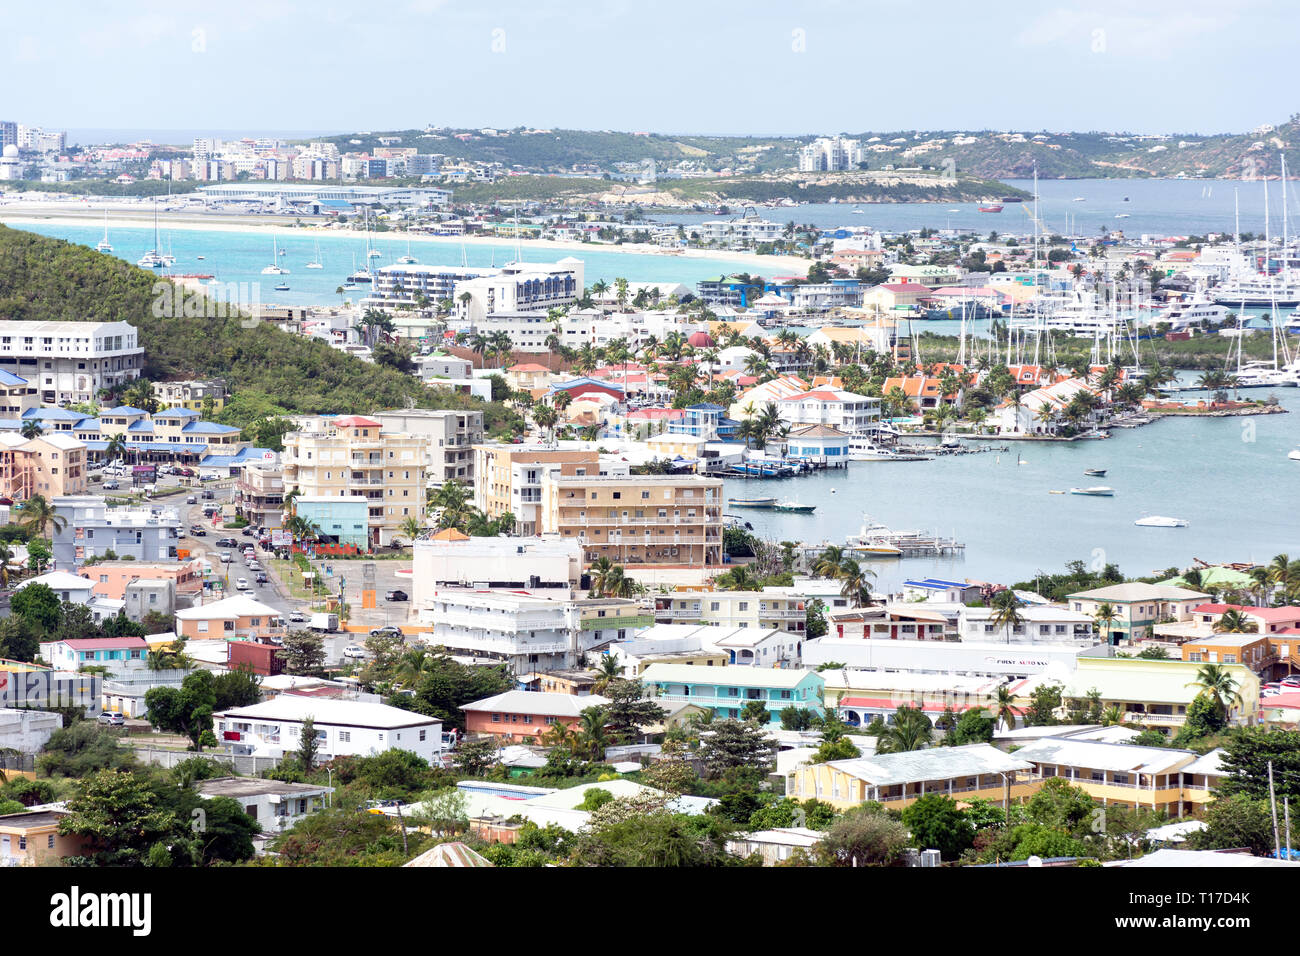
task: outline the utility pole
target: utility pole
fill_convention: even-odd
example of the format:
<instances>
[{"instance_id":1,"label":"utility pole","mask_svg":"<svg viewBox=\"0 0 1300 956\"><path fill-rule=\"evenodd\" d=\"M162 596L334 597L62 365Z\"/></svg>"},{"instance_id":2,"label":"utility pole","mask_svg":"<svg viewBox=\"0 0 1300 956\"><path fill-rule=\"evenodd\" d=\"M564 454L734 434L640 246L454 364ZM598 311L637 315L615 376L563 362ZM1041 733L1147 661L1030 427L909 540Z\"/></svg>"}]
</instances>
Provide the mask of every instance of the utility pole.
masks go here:
<instances>
[{"instance_id":1,"label":"utility pole","mask_svg":"<svg viewBox=\"0 0 1300 956\"><path fill-rule=\"evenodd\" d=\"M1291 860L1291 834L1289 818L1289 795L1284 797L1285 844L1286 850L1286 859Z\"/></svg>"},{"instance_id":2,"label":"utility pole","mask_svg":"<svg viewBox=\"0 0 1300 956\"><path fill-rule=\"evenodd\" d=\"M1268 770L1270 804L1271 810L1275 847L1275 857L1280 857L1280 843L1278 821L1277 817L1274 784L1273 763L1270 759L1267 764Z\"/></svg>"}]
</instances>

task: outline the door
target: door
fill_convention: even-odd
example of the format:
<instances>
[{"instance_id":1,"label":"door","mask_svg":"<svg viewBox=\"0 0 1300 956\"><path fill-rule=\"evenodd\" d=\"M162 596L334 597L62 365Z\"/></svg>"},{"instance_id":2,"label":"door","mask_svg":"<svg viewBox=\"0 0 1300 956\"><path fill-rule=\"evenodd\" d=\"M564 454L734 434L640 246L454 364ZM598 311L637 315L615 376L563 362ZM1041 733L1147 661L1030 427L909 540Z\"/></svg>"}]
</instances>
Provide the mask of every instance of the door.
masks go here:
<instances>
[{"instance_id":1,"label":"door","mask_svg":"<svg viewBox=\"0 0 1300 956\"><path fill-rule=\"evenodd\" d=\"M11 855L11 838L9 834L0 835L0 862L9 860Z\"/></svg>"}]
</instances>

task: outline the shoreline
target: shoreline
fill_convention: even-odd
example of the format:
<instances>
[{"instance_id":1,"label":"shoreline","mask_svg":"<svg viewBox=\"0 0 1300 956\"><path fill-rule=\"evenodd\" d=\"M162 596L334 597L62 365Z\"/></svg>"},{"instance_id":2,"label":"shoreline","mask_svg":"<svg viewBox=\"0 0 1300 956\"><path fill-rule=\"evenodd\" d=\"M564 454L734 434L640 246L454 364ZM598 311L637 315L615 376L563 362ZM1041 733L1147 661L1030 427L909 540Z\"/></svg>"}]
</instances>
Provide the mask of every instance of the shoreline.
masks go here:
<instances>
[{"instance_id":1,"label":"shoreline","mask_svg":"<svg viewBox=\"0 0 1300 956\"><path fill-rule=\"evenodd\" d=\"M731 250L684 249L679 253L664 253L655 245L626 243L620 245L548 239L520 239L519 249L545 249L574 254L593 251L605 253L656 256L669 263L675 260L704 259L730 262L778 275L792 274L805 275L812 261L795 256L775 256ZM234 233L254 233L282 238L323 238L331 236L362 239L365 232L317 225L287 226L293 219L241 218L230 217L224 221L211 222L201 215L179 215L159 212L159 227L174 230ZM99 229L104 225L102 215L97 219L89 210L16 209L0 205L0 224L17 228L55 223ZM371 233L371 241L407 241L438 246L486 246L514 249L513 239L482 236L445 237L395 232ZM133 211L109 220L110 240L112 227L149 228L153 225L152 214Z\"/></svg>"}]
</instances>

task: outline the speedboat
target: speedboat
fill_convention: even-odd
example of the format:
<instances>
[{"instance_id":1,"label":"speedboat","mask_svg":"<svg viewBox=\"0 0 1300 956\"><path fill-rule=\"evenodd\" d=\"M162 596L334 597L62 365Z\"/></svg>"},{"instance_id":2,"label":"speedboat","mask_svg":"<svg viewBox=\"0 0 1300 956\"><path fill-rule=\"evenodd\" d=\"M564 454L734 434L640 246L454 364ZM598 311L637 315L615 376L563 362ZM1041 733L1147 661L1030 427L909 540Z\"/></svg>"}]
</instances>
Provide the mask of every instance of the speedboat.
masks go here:
<instances>
[{"instance_id":1,"label":"speedboat","mask_svg":"<svg viewBox=\"0 0 1300 956\"><path fill-rule=\"evenodd\" d=\"M282 281L273 287L275 291L289 291L290 287L287 281Z\"/></svg>"},{"instance_id":2,"label":"speedboat","mask_svg":"<svg viewBox=\"0 0 1300 956\"><path fill-rule=\"evenodd\" d=\"M850 440L849 457L851 461L927 461L932 460L934 456L904 453L890 447L878 444L870 439L866 438L854 438Z\"/></svg>"},{"instance_id":3,"label":"speedboat","mask_svg":"<svg viewBox=\"0 0 1300 956\"><path fill-rule=\"evenodd\" d=\"M814 512L816 507L815 505L804 505L788 500L776 504L772 507L775 511L787 513L810 514Z\"/></svg>"},{"instance_id":4,"label":"speedboat","mask_svg":"<svg viewBox=\"0 0 1300 956\"><path fill-rule=\"evenodd\" d=\"M1288 460L1300 461L1300 448L1295 449L1288 453Z\"/></svg>"},{"instance_id":5,"label":"speedboat","mask_svg":"<svg viewBox=\"0 0 1300 956\"><path fill-rule=\"evenodd\" d=\"M728 506L742 508L764 508L762 509L774 508L777 504L777 500L774 496L769 498L732 498L728 499Z\"/></svg>"},{"instance_id":6,"label":"speedboat","mask_svg":"<svg viewBox=\"0 0 1300 956\"><path fill-rule=\"evenodd\" d=\"M1070 493L1075 495L1098 496L1113 496L1115 491L1111 488L1106 486L1092 486L1085 488L1071 488Z\"/></svg>"},{"instance_id":7,"label":"speedboat","mask_svg":"<svg viewBox=\"0 0 1300 956\"><path fill-rule=\"evenodd\" d=\"M1105 477L1107 469L1093 469L1085 469L1084 472L1085 476L1100 477Z\"/></svg>"},{"instance_id":8,"label":"speedboat","mask_svg":"<svg viewBox=\"0 0 1300 956\"><path fill-rule=\"evenodd\" d=\"M1155 515L1141 517L1134 522L1136 526L1169 528L1178 527L1187 527L1189 523L1184 519Z\"/></svg>"}]
</instances>

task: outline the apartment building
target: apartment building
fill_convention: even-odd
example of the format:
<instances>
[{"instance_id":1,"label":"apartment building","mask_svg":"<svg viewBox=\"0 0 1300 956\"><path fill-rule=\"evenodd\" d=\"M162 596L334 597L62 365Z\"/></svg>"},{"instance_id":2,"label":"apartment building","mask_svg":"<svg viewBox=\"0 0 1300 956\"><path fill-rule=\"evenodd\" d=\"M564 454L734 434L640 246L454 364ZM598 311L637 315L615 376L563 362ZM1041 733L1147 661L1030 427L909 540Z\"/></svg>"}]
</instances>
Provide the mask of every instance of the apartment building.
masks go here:
<instances>
[{"instance_id":1,"label":"apartment building","mask_svg":"<svg viewBox=\"0 0 1300 956\"><path fill-rule=\"evenodd\" d=\"M457 284L494 274L497 270L485 267L463 267L416 264L395 264L376 269L371 294L362 300L360 308L415 308L422 298L434 306L443 300L455 300Z\"/></svg>"},{"instance_id":2,"label":"apartment building","mask_svg":"<svg viewBox=\"0 0 1300 956\"><path fill-rule=\"evenodd\" d=\"M285 487L281 468L251 465L240 470L239 477L235 484L233 499L237 512L246 518L252 526L272 529L280 528L283 520Z\"/></svg>"},{"instance_id":3,"label":"apartment building","mask_svg":"<svg viewBox=\"0 0 1300 956\"><path fill-rule=\"evenodd\" d=\"M582 554L577 542L556 537L469 537L453 528L416 540L413 550L412 588L411 602L413 607L421 606L425 597L441 587L510 588L568 594L579 585L582 565Z\"/></svg>"},{"instance_id":4,"label":"apartment building","mask_svg":"<svg viewBox=\"0 0 1300 956\"><path fill-rule=\"evenodd\" d=\"M494 313L541 312L543 319L549 309L574 305L583 291L584 263L579 259L567 257L551 265L513 263L493 274L456 282L453 296L457 318L475 324Z\"/></svg>"},{"instance_id":5,"label":"apartment building","mask_svg":"<svg viewBox=\"0 0 1300 956\"><path fill-rule=\"evenodd\" d=\"M693 476L610 476L546 475L543 482L543 531L579 540L588 563L604 557L623 566L653 564L701 567L720 566L722 542L722 479Z\"/></svg>"},{"instance_id":6,"label":"apartment building","mask_svg":"<svg viewBox=\"0 0 1300 956\"><path fill-rule=\"evenodd\" d=\"M668 595L655 595L655 622L671 624L707 624L730 628L748 628L803 632L806 625L806 601L800 596L770 594L765 591L693 591L679 590Z\"/></svg>"},{"instance_id":7,"label":"apartment building","mask_svg":"<svg viewBox=\"0 0 1300 956\"><path fill-rule=\"evenodd\" d=\"M957 629L961 639L1006 643L1063 642L1079 641L1091 644L1101 639L1094 633L1094 621L1092 617L1063 606L1046 605L1021 607L1016 610L1021 620L1017 623L995 621L997 610L989 607L971 607L963 605L959 608Z\"/></svg>"},{"instance_id":8,"label":"apartment building","mask_svg":"<svg viewBox=\"0 0 1300 956\"><path fill-rule=\"evenodd\" d=\"M475 446L484 440L484 420L482 411L408 409L380 411L371 417L385 430L427 438L426 480L431 487L439 487L449 481L457 480L468 485L475 484Z\"/></svg>"},{"instance_id":9,"label":"apartment building","mask_svg":"<svg viewBox=\"0 0 1300 956\"><path fill-rule=\"evenodd\" d=\"M492 518L509 512L515 515L517 533L524 536L540 534L543 523L543 479L549 474L581 477L600 474L599 454L594 450L564 449L547 445L512 445L480 444L473 447L474 506Z\"/></svg>"},{"instance_id":10,"label":"apartment building","mask_svg":"<svg viewBox=\"0 0 1300 956\"><path fill-rule=\"evenodd\" d=\"M646 668L640 675L648 694L665 703L688 703L712 709L717 718L740 718L742 709L752 701L761 702L768 710L768 724L780 723L779 711L791 706L808 710L820 717L823 713L821 698L823 679L815 672L790 669L773 669L745 666L698 667L691 665L655 663Z\"/></svg>"},{"instance_id":11,"label":"apartment building","mask_svg":"<svg viewBox=\"0 0 1300 956\"><path fill-rule=\"evenodd\" d=\"M1135 583L1118 584L1068 595L1069 609L1096 619L1097 612L1103 605L1109 606L1115 617L1108 622L1097 625L1102 637L1112 644L1133 640L1145 636L1148 629L1165 620L1187 621L1191 619L1195 608L1205 603L1209 596L1197 591L1165 585Z\"/></svg>"},{"instance_id":12,"label":"apartment building","mask_svg":"<svg viewBox=\"0 0 1300 956\"><path fill-rule=\"evenodd\" d=\"M793 427L804 425L823 425L830 426L850 435L861 435L880 418L880 400L835 388L822 387L778 400L777 405L781 420Z\"/></svg>"},{"instance_id":13,"label":"apartment building","mask_svg":"<svg viewBox=\"0 0 1300 956\"><path fill-rule=\"evenodd\" d=\"M154 383L154 392L161 404L166 407L176 406L201 412L208 402L214 410L221 410L224 406L227 394L226 382L222 380L188 380L180 381Z\"/></svg>"},{"instance_id":14,"label":"apartment building","mask_svg":"<svg viewBox=\"0 0 1300 956\"><path fill-rule=\"evenodd\" d=\"M820 137L798 151L798 169L803 172L842 171L854 169L865 159L865 152L859 140L836 136L832 137Z\"/></svg>"},{"instance_id":15,"label":"apartment building","mask_svg":"<svg viewBox=\"0 0 1300 956\"><path fill-rule=\"evenodd\" d=\"M1199 776L1219 777L1217 770L1192 751L1061 737L1033 741L1015 752L1015 757L1032 764L1027 779L1037 784L1058 777L1081 789L1104 806L1145 807L1180 817L1205 805L1208 789L1196 786Z\"/></svg>"},{"instance_id":16,"label":"apartment building","mask_svg":"<svg viewBox=\"0 0 1300 956\"><path fill-rule=\"evenodd\" d=\"M956 795L958 799L983 798L1005 807L1031 795L1040 785L1027 779L1033 766L1018 753L1007 754L987 744L972 744L964 746L941 747L800 766L786 778L786 796L800 800L815 799L829 804L838 810L845 810L867 801L879 802L889 809L901 810L927 794Z\"/></svg>"},{"instance_id":17,"label":"apartment building","mask_svg":"<svg viewBox=\"0 0 1300 956\"><path fill-rule=\"evenodd\" d=\"M378 421L356 415L326 420L310 429L285 434L282 461L284 487L299 489L304 497L359 497L367 499L367 543L370 548L390 546L404 519L422 515L425 507L425 473L428 441L425 436L386 431Z\"/></svg>"},{"instance_id":18,"label":"apartment building","mask_svg":"<svg viewBox=\"0 0 1300 956\"><path fill-rule=\"evenodd\" d=\"M698 233L700 239L707 242L746 243L771 242L781 238L786 228L781 223L755 219L712 220L703 222L692 228L691 232Z\"/></svg>"},{"instance_id":19,"label":"apartment building","mask_svg":"<svg viewBox=\"0 0 1300 956\"><path fill-rule=\"evenodd\" d=\"M139 377L144 361L144 348L138 343L137 330L127 322L33 321L0 321L0 369L24 379L35 387L42 402L50 404L94 401L101 390Z\"/></svg>"},{"instance_id":20,"label":"apartment building","mask_svg":"<svg viewBox=\"0 0 1300 956\"><path fill-rule=\"evenodd\" d=\"M40 406L40 399L37 389L26 379L12 373L0 369L0 419L19 419L27 412Z\"/></svg>"},{"instance_id":21,"label":"apartment building","mask_svg":"<svg viewBox=\"0 0 1300 956\"><path fill-rule=\"evenodd\" d=\"M59 496L83 494L86 489L86 445L65 433L55 432L26 440L18 433L0 433L0 495L21 501L38 494L48 499Z\"/></svg>"},{"instance_id":22,"label":"apartment building","mask_svg":"<svg viewBox=\"0 0 1300 956\"><path fill-rule=\"evenodd\" d=\"M119 557L148 562L158 561L169 562L176 558L181 524L177 510L164 508L110 508L101 496L64 496L52 498L51 502L67 523L61 528L51 528L54 566L64 570L75 570L86 558L102 556L111 550Z\"/></svg>"},{"instance_id":23,"label":"apartment building","mask_svg":"<svg viewBox=\"0 0 1300 956\"><path fill-rule=\"evenodd\" d=\"M381 704L308 697L285 693L263 703L222 711L213 715L217 738L230 754L280 757L299 748L304 720L312 719L318 740L318 760L324 762L339 756L372 756L390 750L407 750L435 765L441 765L442 723L434 718Z\"/></svg>"}]
</instances>

